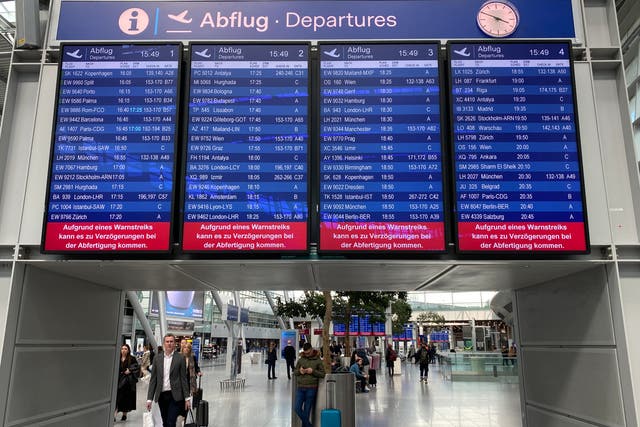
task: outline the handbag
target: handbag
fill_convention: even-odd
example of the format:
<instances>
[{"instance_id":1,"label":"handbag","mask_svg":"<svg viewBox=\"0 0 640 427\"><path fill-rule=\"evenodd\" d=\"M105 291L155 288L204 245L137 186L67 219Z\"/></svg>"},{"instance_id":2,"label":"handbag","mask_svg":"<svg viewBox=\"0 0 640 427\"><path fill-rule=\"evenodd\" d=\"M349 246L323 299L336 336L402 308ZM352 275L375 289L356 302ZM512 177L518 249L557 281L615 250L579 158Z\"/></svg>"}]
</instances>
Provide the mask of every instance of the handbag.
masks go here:
<instances>
[{"instance_id":1,"label":"handbag","mask_svg":"<svg viewBox=\"0 0 640 427\"><path fill-rule=\"evenodd\" d=\"M143 427L155 427L152 411L146 411L144 412L143 413Z\"/></svg>"},{"instance_id":2,"label":"handbag","mask_svg":"<svg viewBox=\"0 0 640 427\"><path fill-rule=\"evenodd\" d=\"M197 425L195 421L195 418L191 409L189 409L187 416L187 417L185 420L184 427L197 427ZM191 422L188 422L189 417L191 418Z\"/></svg>"},{"instance_id":3,"label":"handbag","mask_svg":"<svg viewBox=\"0 0 640 427\"><path fill-rule=\"evenodd\" d=\"M130 382L129 377L128 375L122 375L119 380L118 387L119 389L122 388L129 386Z\"/></svg>"}]
</instances>

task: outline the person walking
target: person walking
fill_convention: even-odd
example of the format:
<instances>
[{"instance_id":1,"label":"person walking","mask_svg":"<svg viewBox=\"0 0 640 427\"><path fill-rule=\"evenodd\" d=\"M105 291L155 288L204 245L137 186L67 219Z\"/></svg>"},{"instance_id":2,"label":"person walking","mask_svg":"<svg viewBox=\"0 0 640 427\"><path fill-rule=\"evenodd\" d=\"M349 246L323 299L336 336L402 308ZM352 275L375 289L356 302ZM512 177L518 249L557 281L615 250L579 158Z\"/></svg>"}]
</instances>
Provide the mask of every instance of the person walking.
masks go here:
<instances>
[{"instance_id":1,"label":"person walking","mask_svg":"<svg viewBox=\"0 0 640 427\"><path fill-rule=\"evenodd\" d=\"M516 365L517 355L517 349L515 345L516 344L512 344L508 351L508 357L510 362L512 366L515 366Z\"/></svg>"},{"instance_id":2,"label":"person walking","mask_svg":"<svg viewBox=\"0 0 640 427\"><path fill-rule=\"evenodd\" d=\"M296 396L294 409L297 415L302 421L302 427L312 427L310 416L315 405L319 380L325 377L325 371L322 361L319 356L319 352L312 347L310 343L303 344L303 351L296 364L294 372L297 382Z\"/></svg>"},{"instance_id":3,"label":"person walking","mask_svg":"<svg viewBox=\"0 0 640 427\"><path fill-rule=\"evenodd\" d=\"M502 359L502 366L508 366L509 360L508 362L509 352L509 348L506 346L508 345L503 344L501 349Z\"/></svg>"},{"instance_id":4,"label":"person walking","mask_svg":"<svg viewBox=\"0 0 640 427\"><path fill-rule=\"evenodd\" d=\"M185 360L187 374L190 394L193 397L198 388L197 382L198 372L197 366L192 352L192 343L187 342L183 345L181 345L181 353ZM179 413L186 419L188 410L185 408Z\"/></svg>"},{"instance_id":5,"label":"person walking","mask_svg":"<svg viewBox=\"0 0 640 427\"><path fill-rule=\"evenodd\" d=\"M287 369L287 373L288 379L291 379L291 372L295 370L296 351L292 344L292 340L288 340L286 346L283 351L284 358L286 361Z\"/></svg>"},{"instance_id":6,"label":"person walking","mask_svg":"<svg viewBox=\"0 0 640 427\"><path fill-rule=\"evenodd\" d=\"M416 359L419 364L420 370L420 382L428 383L429 366L430 360L430 352L428 348L426 343L423 342L420 349L418 351L415 356Z\"/></svg>"},{"instance_id":7,"label":"person walking","mask_svg":"<svg viewBox=\"0 0 640 427\"><path fill-rule=\"evenodd\" d=\"M151 346L149 345L145 345L144 347L144 351L140 362L141 372L140 377L144 377L148 374L150 370L149 368L151 364L152 359L151 358L151 351L150 353Z\"/></svg>"},{"instance_id":8,"label":"person walking","mask_svg":"<svg viewBox=\"0 0 640 427\"><path fill-rule=\"evenodd\" d=\"M272 340L269 345L269 348L267 352L267 358L266 362L268 366L268 379L277 379L275 369L277 358L277 350L275 344Z\"/></svg>"},{"instance_id":9,"label":"person walking","mask_svg":"<svg viewBox=\"0 0 640 427\"><path fill-rule=\"evenodd\" d=\"M191 401L185 358L180 353L176 352L176 342L174 334L167 334L163 339L163 352L157 355L153 363L147 396L147 409L151 410L153 401L158 402L163 423L163 427L176 427L176 420L183 408L186 410L190 409Z\"/></svg>"},{"instance_id":10,"label":"person walking","mask_svg":"<svg viewBox=\"0 0 640 427\"><path fill-rule=\"evenodd\" d=\"M392 376L394 375L394 364L397 358L397 354L393 348L391 343L389 343L385 352L385 356L386 366L387 366L389 375Z\"/></svg>"},{"instance_id":11,"label":"person walking","mask_svg":"<svg viewBox=\"0 0 640 427\"><path fill-rule=\"evenodd\" d=\"M140 367L135 357L131 355L131 351L128 344L121 345L117 395L116 400L116 414L122 412L121 421L127 421L127 413L136 409L136 385L140 372ZM115 414L114 419L115 422Z\"/></svg>"}]
</instances>

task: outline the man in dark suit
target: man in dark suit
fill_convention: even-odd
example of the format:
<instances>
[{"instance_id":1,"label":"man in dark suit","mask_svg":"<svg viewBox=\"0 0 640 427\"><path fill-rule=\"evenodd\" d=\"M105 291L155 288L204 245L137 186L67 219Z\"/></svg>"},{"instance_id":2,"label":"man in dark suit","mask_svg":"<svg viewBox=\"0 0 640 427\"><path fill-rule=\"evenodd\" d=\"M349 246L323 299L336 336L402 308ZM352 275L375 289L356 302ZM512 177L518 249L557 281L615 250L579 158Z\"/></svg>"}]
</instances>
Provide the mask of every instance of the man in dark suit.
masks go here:
<instances>
[{"instance_id":1,"label":"man in dark suit","mask_svg":"<svg viewBox=\"0 0 640 427\"><path fill-rule=\"evenodd\" d=\"M283 354L286 361L287 367L287 373L288 379L291 379L291 372L293 372L295 368L296 351L292 344L292 340L288 340L287 345L283 350Z\"/></svg>"},{"instance_id":2,"label":"man in dark suit","mask_svg":"<svg viewBox=\"0 0 640 427\"><path fill-rule=\"evenodd\" d=\"M176 340L174 335L168 333L163 340L163 353L156 355L150 376L148 393L147 398L147 409L151 411L152 403L155 400L159 405L164 427L175 427L177 417L181 413L183 408L186 410L190 409L191 400L187 375L185 359L179 352L175 351Z\"/></svg>"}]
</instances>

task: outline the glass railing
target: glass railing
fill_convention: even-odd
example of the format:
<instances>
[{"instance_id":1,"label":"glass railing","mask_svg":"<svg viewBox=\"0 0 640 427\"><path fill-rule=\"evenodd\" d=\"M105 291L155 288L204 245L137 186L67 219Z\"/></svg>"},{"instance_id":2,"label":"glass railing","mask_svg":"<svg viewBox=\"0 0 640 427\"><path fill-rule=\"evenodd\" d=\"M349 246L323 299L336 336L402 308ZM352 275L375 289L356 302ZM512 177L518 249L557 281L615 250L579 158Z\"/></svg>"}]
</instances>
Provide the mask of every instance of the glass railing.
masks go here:
<instances>
[{"instance_id":1,"label":"glass railing","mask_svg":"<svg viewBox=\"0 0 640 427\"><path fill-rule=\"evenodd\" d=\"M518 357L503 357L501 353L479 352L459 352L457 353L448 353L438 354L439 364L440 362L442 375L446 380L455 381L471 381L475 380L488 381L497 381L511 383L518 383Z\"/></svg>"}]
</instances>

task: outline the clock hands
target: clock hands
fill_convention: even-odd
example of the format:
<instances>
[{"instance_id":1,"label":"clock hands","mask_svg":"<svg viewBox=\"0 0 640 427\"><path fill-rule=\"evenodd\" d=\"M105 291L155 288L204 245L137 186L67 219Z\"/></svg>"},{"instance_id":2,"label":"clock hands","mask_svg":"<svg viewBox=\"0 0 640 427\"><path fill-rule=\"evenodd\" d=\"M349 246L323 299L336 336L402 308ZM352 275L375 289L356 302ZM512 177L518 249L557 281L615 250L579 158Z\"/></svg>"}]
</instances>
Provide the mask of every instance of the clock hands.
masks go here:
<instances>
[{"instance_id":1,"label":"clock hands","mask_svg":"<svg viewBox=\"0 0 640 427\"><path fill-rule=\"evenodd\" d=\"M497 21L507 23L509 22L507 21L502 18L498 16L492 15L483 11L479 12L481 13L490 17L491 17Z\"/></svg>"}]
</instances>

